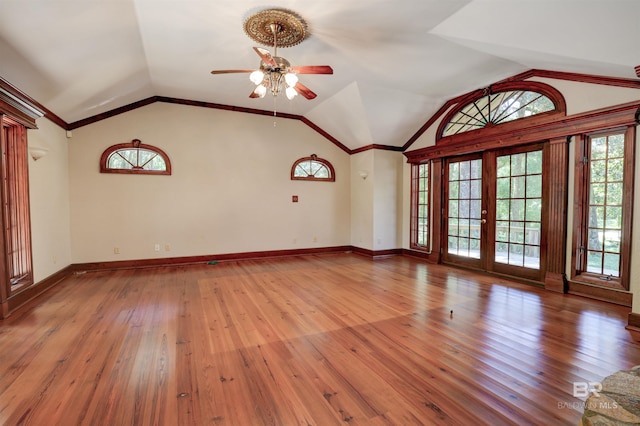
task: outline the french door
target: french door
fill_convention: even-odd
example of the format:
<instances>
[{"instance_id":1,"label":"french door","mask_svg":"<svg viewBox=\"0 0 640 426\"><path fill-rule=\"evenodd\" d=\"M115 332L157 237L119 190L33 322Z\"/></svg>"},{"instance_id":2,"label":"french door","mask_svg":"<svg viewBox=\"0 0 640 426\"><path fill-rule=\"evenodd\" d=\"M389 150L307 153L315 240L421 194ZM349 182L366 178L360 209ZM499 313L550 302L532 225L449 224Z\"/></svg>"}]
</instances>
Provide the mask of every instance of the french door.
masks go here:
<instances>
[{"instance_id":1,"label":"french door","mask_svg":"<svg viewBox=\"0 0 640 426\"><path fill-rule=\"evenodd\" d=\"M443 262L539 281L543 281L546 261L546 232L544 161L545 148L542 144L486 152L445 159L443 175L444 189Z\"/></svg>"}]
</instances>

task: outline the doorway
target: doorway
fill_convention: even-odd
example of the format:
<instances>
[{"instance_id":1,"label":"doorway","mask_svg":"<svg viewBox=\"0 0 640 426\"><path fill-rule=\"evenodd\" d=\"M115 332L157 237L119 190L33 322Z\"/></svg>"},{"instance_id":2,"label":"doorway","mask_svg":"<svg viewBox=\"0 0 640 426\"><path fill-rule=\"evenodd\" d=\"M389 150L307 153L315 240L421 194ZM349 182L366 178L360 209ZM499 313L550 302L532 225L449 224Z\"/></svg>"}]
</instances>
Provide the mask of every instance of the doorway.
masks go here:
<instances>
[{"instance_id":1,"label":"doorway","mask_svg":"<svg viewBox=\"0 0 640 426\"><path fill-rule=\"evenodd\" d=\"M546 217L545 213L546 195L544 173L545 148L542 143L523 147L489 151L445 159L443 174L444 193L443 216L443 262L451 264L543 282L546 262Z\"/></svg>"}]
</instances>

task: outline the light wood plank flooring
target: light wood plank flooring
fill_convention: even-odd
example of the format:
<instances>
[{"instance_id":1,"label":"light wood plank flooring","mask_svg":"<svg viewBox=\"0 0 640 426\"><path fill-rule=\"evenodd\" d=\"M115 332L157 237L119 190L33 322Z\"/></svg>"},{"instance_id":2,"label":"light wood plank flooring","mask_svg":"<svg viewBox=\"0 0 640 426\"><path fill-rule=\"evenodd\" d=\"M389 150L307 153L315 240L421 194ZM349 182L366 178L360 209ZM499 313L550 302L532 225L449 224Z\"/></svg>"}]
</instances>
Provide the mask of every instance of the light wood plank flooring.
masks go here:
<instances>
[{"instance_id":1,"label":"light wood plank flooring","mask_svg":"<svg viewBox=\"0 0 640 426\"><path fill-rule=\"evenodd\" d=\"M581 399L572 397L574 382L596 382L616 371L640 364L640 347L624 328L630 309L579 297L552 293L525 285L399 256L375 261L349 253L129 270L89 272L70 277L0 325L0 423L7 425L298 425L382 425L431 424L476 425L526 424L547 425L578 424L582 411Z\"/></svg>"}]
</instances>

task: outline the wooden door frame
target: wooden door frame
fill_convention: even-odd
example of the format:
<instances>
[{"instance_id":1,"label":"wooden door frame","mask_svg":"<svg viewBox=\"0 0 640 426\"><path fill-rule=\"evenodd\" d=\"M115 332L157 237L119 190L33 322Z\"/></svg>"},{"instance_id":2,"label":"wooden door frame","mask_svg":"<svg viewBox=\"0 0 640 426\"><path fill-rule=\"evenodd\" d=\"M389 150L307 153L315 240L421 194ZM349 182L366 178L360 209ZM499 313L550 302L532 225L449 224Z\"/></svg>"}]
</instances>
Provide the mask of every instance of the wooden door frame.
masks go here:
<instances>
[{"instance_id":1,"label":"wooden door frame","mask_svg":"<svg viewBox=\"0 0 640 426\"><path fill-rule=\"evenodd\" d=\"M494 179L496 178L495 167L498 156L505 155L510 155L541 150L543 159L542 162L542 195L541 218L540 253L540 262L539 269L532 269L494 262L490 272L508 275L533 281L542 283L545 278L546 262L548 253L547 248L548 222L549 218L548 213L548 200L549 192L547 187L548 181L546 175L550 167L549 161L548 148L548 142L520 146L491 151L494 162L494 166L492 171ZM496 226L495 210L491 222L491 226ZM488 190L493 191L493 200L495 203L495 185ZM494 245L491 250L495 251L495 238L493 240ZM493 235L495 237L495 230Z\"/></svg>"},{"instance_id":2,"label":"wooden door frame","mask_svg":"<svg viewBox=\"0 0 640 426\"><path fill-rule=\"evenodd\" d=\"M441 244L440 251L443 263L449 263L457 266L461 266L481 270L485 270L485 260L482 256L484 249L481 244L480 250L481 256L479 259L455 255L447 253L448 243L448 208L449 180L447 172L449 162L461 162L476 159L480 159L484 162L484 153L480 152L461 156L443 158L442 167L442 180L441 184L442 196L442 226L439 232L441 236L440 240ZM486 240L486 227L481 227L481 243ZM483 192L483 209L485 208L484 204L486 197ZM484 192L484 184L482 189ZM484 180L484 175L481 176Z\"/></svg>"},{"instance_id":3,"label":"wooden door frame","mask_svg":"<svg viewBox=\"0 0 640 426\"><path fill-rule=\"evenodd\" d=\"M442 185L442 226L440 230L441 240L441 259L442 263L474 269L493 274L503 275L538 283L543 283L546 277L547 257L547 238L549 226L548 201L549 194L547 172L550 167L549 145L548 141L538 143L485 151L478 153L443 158ZM541 150L543 158L540 252L540 267L535 269L500 263L495 261L496 205L496 164L498 156L529 152ZM466 258L448 253L448 207L449 193L447 167L450 162L465 161L471 159L482 159L482 209L487 212L483 217L486 221L481 230L480 259Z\"/></svg>"}]
</instances>

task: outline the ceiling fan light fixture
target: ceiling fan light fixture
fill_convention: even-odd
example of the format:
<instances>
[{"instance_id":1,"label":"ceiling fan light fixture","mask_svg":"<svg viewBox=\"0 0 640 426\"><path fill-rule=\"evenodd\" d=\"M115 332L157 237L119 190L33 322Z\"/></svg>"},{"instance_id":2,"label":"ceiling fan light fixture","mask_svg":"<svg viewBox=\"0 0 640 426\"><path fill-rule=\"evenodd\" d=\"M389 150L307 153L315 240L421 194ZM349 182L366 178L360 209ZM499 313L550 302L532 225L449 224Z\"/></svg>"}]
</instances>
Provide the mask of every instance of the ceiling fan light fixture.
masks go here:
<instances>
[{"instance_id":1,"label":"ceiling fan light fixture","mask_svg":"<svg viewBox=\"0 0 640 426\"><path fill-rule=\"evenodd\" d=\"M261 84L263 80L265 75L264 74L261 70L256 70L251 73L249 77L250 81L257 85Z\"/></svg>"},{"instance_id":2,"label":"ceiling fan light fixture","mask_svg":"<svg viewBox=\"0 0 640 426\"><path fill-rule=\"evenodd\" d=\"M298 93L297 92L293 86L290 86L286 88L285 93L288 99L291 100L296 97Z\"/></svg>"},{"instance_id":3,"label":"ceiling fan light fixture","mask_svg":"<svg viewBox=\"0 0 640 426\"><path fill-rule=\"evenodd\" d=\"M298 81L298 78L296 74L292 72L289 72L285 74L285 81L288 86L292 87L296 85Z\"/></svg>"},{"instance_id":4,"label":"ceiling fan light fixture","mask_svg":"<svg viewBox=\"0 0 640 426\"><path fill-rule=\"evenodd\" d=\"M263 98L269 90L275 99L283 91L289 100L293 99L299 94L306 99L311 100L316 98L316 94L298 80L298 74L333 74L333 69L327 65L291 66L290 62L277 54L277 47L290 47L296 45L302 41L309 35L306 21L298 14L286 9L277 8L259 11L248 18L243 25L247 35L258 43L273 46L273 53L262 47L252 47L260 58L259 70L245 69L223 70L212 70L212 74L249 73L249 78L256 86L248 98Z\"/></svg>"},{"instance_id":5,"label":"ceiling fan light fixture","mask_svg":"<svg viewBox=\"0 0 640 426\"><path fill-rule=\"evenodd\" d=\"M258 85L254 91L255 94L259 96L257 97L263 98L265 95L267 91L267 88L263 85Z\"/></svg>"}]
</instances>

